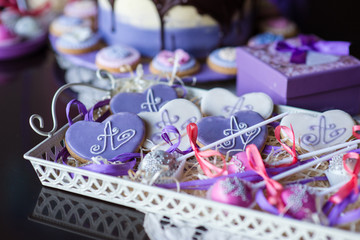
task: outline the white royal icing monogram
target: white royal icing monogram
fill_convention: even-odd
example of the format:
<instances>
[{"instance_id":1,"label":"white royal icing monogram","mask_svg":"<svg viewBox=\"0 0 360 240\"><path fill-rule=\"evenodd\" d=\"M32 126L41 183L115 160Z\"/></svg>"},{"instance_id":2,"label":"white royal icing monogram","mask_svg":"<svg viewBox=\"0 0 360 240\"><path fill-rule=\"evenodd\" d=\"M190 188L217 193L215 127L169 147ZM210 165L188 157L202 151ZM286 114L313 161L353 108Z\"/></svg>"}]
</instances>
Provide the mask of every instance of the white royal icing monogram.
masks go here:
<instances>
[{"instance_id":1,"label":"white royal icing monogram","mask_svg":"<svg viewBox=\"0 0 360 240\"><path fill-rule=\"evenodd\" d=\"M242 151L243 150L244 151L247 145L259 135L261 131L261 128L258 128L251 131L241 135L237 138L234 138L219 145L219 148L228 149L232 149L235 147L236 143L236 139L240 139L243 145ZM248 126L247 124L242 122L238 123L238 122L235 116L231 116L230 121L230 129L225 129L223 132L224 136L229 136L242 130L247 128Z\"/></svg>"},{"instance_id":2,"label":"white royal icing monogram","mask_svg":"<svg viewBox=\"0 0 360 240\"><path fill-rule=\"evenodd\" d=\"M103 133L97 136L97 141L102 142L102 144L95 144L90 147L90 152L97 155L103 153L107 148L108 144L110 144L111 150L114 151L116 150L126 143L135 136L136 131L133 129L129 129L122 132L120 132L120 129L116 127L112 128L111 121L110 121L105 124L105 125Z\"/></svg>"},{"instance_id":3,"label":"white royal icing monogram","mask_svg":"<svg viewBox=\"0 0 360 240\"><path fill-rule=\"evenodd\" d=\"M152 89L148 89L146 99L147 101L141 104L141 108L144 109L148 109L150 113L151 112L158 112L158 109L157 104L158 106L161 102L161 98L159 97L155 97L153 92Z\"/></svg>"},{"instance_id":4,"label":"white royal icing monogram","mask_svg":"<svg viewBox=\"0 0 360 240\"><path fill-rule=\"evenodd\" d=\"M223 117L228 118L236 112L242 110L251 110L256 112L260 114L264 119L269 118L273 111L273 102L271 98L267 95L263 93L259 92L248 93L238 97L234 94L228 90L223 88L213 88L205 93L202 97L201 104L201 109L204 114L208 116L225 116Z\"/></svg>"},{"instance_id":5,"label":"white royal icing monogram","mask_svg":"<svg viewBox=\"0 0 360 240\"><path fill-rule=\"evenodd\" d=\"M346 128L343 127L337 128L336 124L333 123L327 124L327 120L324 115L320 116L320 117L318 125L310 125L309 128L309 133L304 134L301 138L301 143L310 146L315 146L320 144L321 143L328 144L334 141L340 137L346 132Z\"/></svg>"},{"instance_id":6,"label":"white royal icing monogram","mask_svg":"<svg viewBox=\"0 0 360 240\"><path fill-rule=\"evenodd\" d=\"M280 124L288 127L292 126L294 131L297 146L302 148L308 151L312 151L342 143L348 140L352 135L352 127L354 126L354 122L351 116L345 112L340 110L330 110L332 111L327 111L322 114L315 115L304 113L292 113L282 119ZM280 132L285 135L284 131Z\"/></svg>"}]
</instances>

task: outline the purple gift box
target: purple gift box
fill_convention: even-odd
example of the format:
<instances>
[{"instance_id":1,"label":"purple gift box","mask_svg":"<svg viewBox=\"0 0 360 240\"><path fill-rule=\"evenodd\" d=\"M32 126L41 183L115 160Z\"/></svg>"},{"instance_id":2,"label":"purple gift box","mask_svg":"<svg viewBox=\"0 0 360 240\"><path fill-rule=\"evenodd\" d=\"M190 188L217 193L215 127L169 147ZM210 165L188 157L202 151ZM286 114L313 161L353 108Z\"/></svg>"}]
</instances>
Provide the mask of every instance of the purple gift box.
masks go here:
<instances>
[{"instance_id":1,"label":"purple gift box","mask_svg":"<svg viewBox=\"0 0 360 240\"><path fill-rule=\"evenodd\" d=\"M353 115L360 113L360 61L353 56L341 55L337 55L314 51L310 48L302 48L302 42L299 37L287 40L286 43L290 46L294 46L295 51L285 51L279 50L278 43L273 43L258 49L247 47L241 47L237 48L237 94L240 95L251 92L263 92L269 95L273 100L275 104L280 104L298 107L322 112L331 109L341 109ZM305 56L304 63L302 64L290 62L294 59L294 53Z\"/></svg>"}]
</instances>

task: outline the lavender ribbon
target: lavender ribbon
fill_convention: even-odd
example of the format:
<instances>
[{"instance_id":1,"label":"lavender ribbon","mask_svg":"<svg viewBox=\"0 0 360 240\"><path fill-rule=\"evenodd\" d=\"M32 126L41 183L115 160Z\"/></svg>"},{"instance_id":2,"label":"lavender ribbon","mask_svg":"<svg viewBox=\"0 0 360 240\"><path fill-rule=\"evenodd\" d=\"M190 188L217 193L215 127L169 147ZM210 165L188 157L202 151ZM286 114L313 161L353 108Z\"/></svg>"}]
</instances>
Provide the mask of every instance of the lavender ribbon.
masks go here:
<instances>
[{"instance_id":1,"label":"lavender ribbon","mask_svg":"<svg viewBox=\"0 0 360 240\"><path fill-rule=\"evenodd\" d=\"M256 201L260 208L265 211L273 214L278 215L280 214L279 210L274 206L269 203L265 196L263 191L264 187L257 190L255 197ZM298 181L295 181L287 184L287 185L296 184L305 184L314 181L320 181L327 180L327 178L323 176L319 176L321 177L314 177ZM286 214L282 215L287 218L292 218L292 217Z\"/></svg>"},{"instance_id":2,"label":"lavender ribbon","mask_svg":"<svg viewBox=\"0 0 360 240\"><path fill-rule=\"evenodd\" d=\"M342 214L342 213L346 208L349 205L354 203L358 200L359 196L359 195L354 193L354 191L353 191L340 203L335 205L335 204L330 201L327 201L322 210L328 217L330 227L331 226L348 223L351 222L356 221L360 219L360 208ZM360 190L360 186L358 186L359 191Z\"/></svg>"},{"instance_id":3,"label":"lavender ribbon","mask_svg":"<svg viewBox=\"0 0 360 240\"><path fill-rule=\"evenodd\" d=\"M89 163L89 164L80 167L78 168L105 174L113 176L120 176L127 175L129 170L134 168L136 162L136 158L140 158L140 153L123 153L109 160ZM76 105L79 113L83 115L85 121L94 121L93 116L96 109L103 107L109 104L109 99L104 100L97 103L88 111L83 103L75 99L73 99L67 104L66 109L66 114L70 127L73 123L73 122L70 116L70 110L72 105ZM70 155L65 146L56 156L56 162L61 158L63 164L67 164L68 158ZM107 118L111 112L107 111L100 116L100 117L96 119L96 122L101 122ZM70 175L73 177L73 174Z\"/></svg>"},{"instance_id":4,"label":"lavender ribbon","mask_svg":"<svg viewBox=\"0 0 360 240\"><path fill-rule=\"evenodd\" d=\"M306 57L308 51L314 51L327 54L340 55L349 55L349 50L350 42L340 41L328 41L320 40L316 37L312 35L298 35L301 42L301 46L297 47L290 44L285 41L279 41L276 46L276 50L280 52L292 52L290 60L291 63L302 64L306 63Z\"/></svg>"},{"instance_id":5,"label":"lavender ribbon","mask_svg":"<svg viewBox=\"0 0 360 240\"><path fill-rule=\"evenodd\" d=\"M252 170L247 170L249 171L243 172L235 173L223 176L201 180L196 180L184 182L179 183L180 188L183 189L202 190L206 190L217 181L220 179L228 177L236 177L246 181L253 182L257 182L263 180L263 178L256 173L256 172ZM266 171L269 176L272 177L281 172L286 171L299 165L300 164L305 164L306 162L305 161L303 162L286 167L271 168L267 168ZM177 183L170 183L166 184L159 184L156 186L169 189L173 189L177 187ZM313 181L311 180L306 180L309 181Z\"/></svg>"},{"instance_id":6,"label":"lavender ribbon","mask_svg":"<svg viewBox=\"0 0 360 240\"><path fill-rule=\"evenodd\" d=\"M179 149L178 148L181 142L181 135L177 128L172 125L167 125L162 129L162 133L161 136L165 142L169 144L170 146L166 151L170 153L174 152L175 151L179 153L184 155L192 151L192 150L191 146L188 150L183 151ZM178 138L176 143L174 145L172 142L168 134L168 133L172 133L176 135L177 135Z\"/></svg>"},{"instance_id":7,"label":"lavender ribbon","mask_svg":"<svg viewBox=\"0 0 360 240\"><path fill-rule=\"evenodd\" d=\"M100 108L109 104L110 100L108 99L96 103L88 112L84 104L76 99L73 99L67 104L66 109L66 116L68 120L69 125L70 127L73 123L72 118L71 120L70 113L71 107L72 105L76 105L78 109L78 112L84 116L84 120L87 121L93 121L93 114L96 109ZM103 114L95 121L100 122L101 122L105 119L111 114L109 113L111 112L107 111Z\"/></svg>"},{"instance_id":8,"label":"lavender ribbon","mask_svg":"<svg viewBox=\"0 0 360 240\"><path fill-rule=\"evenodd\" d=\"M101 161L98 163L90 163L86 165L79 167L81 169L87 170L108 175L115 176L122 176L127 175L129 170L134 168L136 164L136 158L139 158L141 156L140 153L124 153L112 158L114 159L107 160L108 163ZM63 164L67 165L68 158L70 155L66 148L64 148L56 155L56 159L57 163L61 157ZM73 177L72 173L69 174Z\"/></svg>"}]
</instances>

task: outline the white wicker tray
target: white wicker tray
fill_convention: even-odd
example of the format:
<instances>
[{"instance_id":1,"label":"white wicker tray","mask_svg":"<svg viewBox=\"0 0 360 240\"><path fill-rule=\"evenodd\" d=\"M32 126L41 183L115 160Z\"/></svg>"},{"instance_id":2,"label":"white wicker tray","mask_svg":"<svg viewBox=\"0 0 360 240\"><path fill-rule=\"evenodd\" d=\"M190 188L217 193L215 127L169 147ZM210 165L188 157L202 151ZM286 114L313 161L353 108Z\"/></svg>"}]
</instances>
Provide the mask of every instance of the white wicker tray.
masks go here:
<instances>
[{"instance_id":1,"label":"white wicker tray","mask_svg":"<svg viewBox=\"0 0 360 240\"><path fill-rule=\"evenodd\" d=\"M220 203L190 195L143 184L123 179L68 166L54 162L56 154L64 147L64 137L67 126L64 126L54 134L29 151L24 154L24 158L30 161L43 186L51 187L133 208L141 211L162 214L174 218L179 218L197 225L201 224L209 228L215 228L256 239L300 239L305 240L334 239L339 240L344 239L360 239L359 233L319 225L312 223L285 218L251 209L243 208ZM278 105L275 111L281 112L285 110L296 111L302 110Z\"/></svg>"}]
</instances>

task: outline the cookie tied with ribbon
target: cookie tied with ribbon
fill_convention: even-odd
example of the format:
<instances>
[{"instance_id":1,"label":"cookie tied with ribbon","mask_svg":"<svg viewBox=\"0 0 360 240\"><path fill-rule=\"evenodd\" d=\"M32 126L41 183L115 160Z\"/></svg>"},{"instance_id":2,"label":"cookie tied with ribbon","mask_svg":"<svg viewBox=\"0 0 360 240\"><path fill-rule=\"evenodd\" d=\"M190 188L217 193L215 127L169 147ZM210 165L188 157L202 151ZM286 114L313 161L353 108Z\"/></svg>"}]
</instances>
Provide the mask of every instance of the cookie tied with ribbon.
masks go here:
<instances>
[{"instance_id":1,"label":"cookie tied with ribbon","mask_svg":"<svg viewBox=\"0 0 360 240\"><path fill-rule=\"evenodd\" d=\"M101 123L89 121L79 121L71 125L66 132L65 137L66 148L73 157L81 162L89 161L93 158L99 156L105 159L112 159L120 154L136 152L142 143L145 135L145 127L143 122L136 114L123 112L113 115L109 117Z\"/></svg>"},{"instance_id":2,"label":"cookie tied with ribbon","mask_svg":"<svg viewBox=\"0 0 360 240\"><path fill-rule=\"evenodd\" d=\"M235 113L229 118L220 117L216 116L211 116L203 118L198 122L198 140L201 144L206 145L221 139L227 136L230 136L237 132L264 121L260 114L250 110L248 111L239 111ZM217 146L220 153L225 154L229 152L231 156L238 152L245 150L246 146L250 144L254 144L260 149L262 149L265 143L268 133L267 126L265 125L245 133L237 137L222 143Z\"/></svg>"},{"instance_id":3,"label":"cookie tied with ribbon","mask_svg":"<svg viewBox=\"0 0 360 240\"><path fill-rule=\"evenodd\" d=\"M126 112L138 113L143 112L158 112L162 105L171 100L177 98L177 94L175 89L167 85L163 84L157 84L147 89L142 93L127 92L123 92L119 93L112 98L110 102L110 108L113 113Z\"/></svg>"},{"instance_id":4,"label":"cookie tied with ribbon","mask_svg":"<svg viewBox=\"0 0 360 240\"><path fill-rule=\"evenodd\" d=\"M282 119L279 125L290 127L292 125L294 132L297 149L300 148L310 152L339 144L348 141L352 136L352 129L355 123L352 117L346 112L339 110L330 110L316 115L305 113L292 113ZM284 137L289 137L289 144L292 145L293 141L289 135L285 132L281 130L281 135Z\"/></svg>"}]
</instances>

